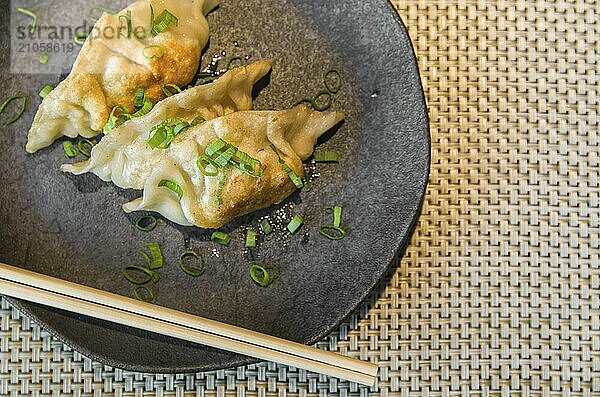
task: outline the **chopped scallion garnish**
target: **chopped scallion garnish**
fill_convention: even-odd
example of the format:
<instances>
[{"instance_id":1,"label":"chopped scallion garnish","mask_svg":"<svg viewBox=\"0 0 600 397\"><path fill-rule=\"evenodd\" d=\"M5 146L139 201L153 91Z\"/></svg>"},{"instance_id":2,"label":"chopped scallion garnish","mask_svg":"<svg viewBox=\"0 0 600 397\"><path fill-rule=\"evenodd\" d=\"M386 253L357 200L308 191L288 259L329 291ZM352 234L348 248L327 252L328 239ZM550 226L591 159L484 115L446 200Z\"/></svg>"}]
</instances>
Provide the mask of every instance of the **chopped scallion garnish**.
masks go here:
<instances>
[{"instance_id":1,"label":"chopped scallion garnish","mask_svg":"<svg viewBox=\"0 0 600 397\"><path fill-rule=\"evenodd\" d=\"M161 187L165 187L176 193L180 201L183 198L184 192L181 186L175 182L170 180L169 180L164 179L159 182L158 186Z\"/></svg>"},{"instance_id":2,"label":"chopped scallion garnish","mask_svg":"<svg viewBox=\"0 0 600 397\"><path fill-rule=\"evenodd\" d=\"M290 222L287 226L288 231L293 234L295 234L300 228L303 224L304 222L302 216L298 215L296 215Z\"/></svg>"},{"instance_id":3,"label":"chopped scallion garnish","mask_svg":"<svg viewBox=\"0 0 600 397\"><path fill-rule=\"evenodd\" d=\"M39 96L42 98L45 98L54 88L53 86L47 85L39 92Z\"/></svg>"},{"instance_id":4,"label":"chopped scallion garnish","mask_svg":"<svg viewBox=\"0 0 600 397\"><path fill-rule=\"evenodd\" d=\"M342 228L333 226L334 225L322 225L319 230L319 233L324 236L332 240L339 240L345 237L346 233Z\"/></svg>"},{"instance_id":5,"label":"chopped scallion garnish","mask_svg":"<svg viewBox=\"0 0 600 397\"><path fill-rule=\"evenodd\" d=\"M223 205L222 194L227 181L227 173L226 169L223 169L222 176L220 180L218 185L217 190L215 201L218 205Z\"/></svg>"},{"instance_id":6,"label":"chopped scallion garnish","mask_svg":"<svg viewBox=\"0 0 600 397\"><path fill-rule=\"evenodd\" d=\"M132 283L138 285L148 284L151 280L154 284L160 280L160 276L157 272L153 271L146 267L135 265L125 267L122 271L122 273L127 280Z\"/></svg>"},{"instance_id":7,"label":"chopped scallion garnish","mask_svg":"<svg viewBox=\"0 0 600 397\"><path fill-rule=\"evenodd\" d=\"M182 90L178 85L174 84L165 84L167 85L163 85L162 90L167 97L169 97L182 92ZM171 91L174 90L175 92Z\"/></svg>"},{"instance_id":8,"label":"chopped scallion garnish","mask_svg":"<svg viewBox=\"0 0 600 397\"><path fill-rule=\"evenodd\" d=\"M73 158L77 156L78 152L77 148L75 146L72 141L68 140L64 141L63 140L63 145L64 153L66 158Z\"/></svg>"},{"instance_id":9,"label":"chopped scallion garnish","mask_svg":"<svg viewBox=\"0 0 600 397\"><path fill-rule=\"evenodd\" d=\"M204 262L200 256L196 251L190 249L182 252L179 258L179 265L183 272L193 277L199 277L206 271ZM199 267L194 266L190 266L189 262L193 258L199 261L201 266Z\"/></svg>"},{"instance_id":10,"label":"chopped scallion garnish","mask_svg":"<svg viewBox=\"0 0 600 397\"><path fill-rule=\"evenodd\" d=\"M265 235L267 235L273 232L273 229L269 222L270 221L266 218L263 218L261 222L261 229Z\"/></svg>"},{"instance_id":11,"label":"chopped scallion garnish","mask_svg":"<svg viewBox=\"0 0 600 397\"><path fill-rule=\"evenodd\" d=\"M135 226L138 230L146 232L149 232L155 229L158 223L158 221L156 217L149 215L148 216L144 216L140 217L136 220Z\"/></svg>"},{"instance_id":12,"label":"chopped scallion garnish","mask_svg":"<svg viewBox=\"0 0 600 397\"><path fill-rule=\"evenodd\" d=\"M82 33L76 33L74 37L74 40L77 44L82 45L86 42L85 41L89 35L89 34L84 32Z\"/></svg>"},{"instance_id":13,"label":"chopped scallion garnish","mask_svg":"<svg viewBox=\"0 0 600 397\"><path fill-rule=\"evenodd\" d=\"M304 185L301 179L281 157L277 149L274 144L271 144L270 146L277 156L280 164L283 170L287 173L289 177L297 188L302 188Z\"/></svg>"},{"instance_id":14,"label":"chopped scallion garnish","mask_svg":"<svg viewBox=\"0 0 600 397\"><path fill-rule=\"evenodd\" d=\"M319 151L314 153L314 160L318 163L339 163L341 159L341 157L339 153L335 151Z\"/></svg>"},{"instance_id":15,"label":"chopped scallion garnish","mask_svg":"<svg viewBox=\"0 0 600 397\"><path fill-rule=\"evenodd\" d=\"M175 117L167 119L152 127L150 131L151 136L148 140L148 145L153 149L168 149L175 137L191 126L191 124L184 120Z\"/></svg>"},{"instance_id":16,"label":"chopped scallion garnish","mask_svg":"<svg viewBox=\"0 0 600 397\"><path fill-rule=\"evenodd\" d=\"M229 244L231 240L231 236L228 234L223 232L217 231L215 231L211 236L211 240L217 242L222 245L227 245Z\"/></svg>"},{"instance_id":17,"label":"chopped scallion garnish","mask_svg":"<svg viewBox=\"0 0 600 397\"><path fill-rule=\"evenodd\" d=\"M270 276L269 272L266 268L262 266L257 264L253 264L250 268L250 276L255 283L262 287L266 287L270 285L274 281Z\"/></svg>"},{"instance_id":18,"label":"chopped scallion garnish","mask_svg":"<svg viewBox=\"0 0 600 397\"><path fill-rule=\"evenodd\" d=\"M168 29L171 24L178 26L178 18L167 10L165 9L162 13L158 15L154 21L151 30L151 35L155 36L164 31Z\"/></svg>"},{"instance_id":19,"label":"chopped scallion garnish","mask_svg":"<svg viewBox=\"0 0 600 397\"><path fill-rule=\"evenodd\" d=\"M247 232L246 237L246 241L245 246L248 248L255 248L257 243L257 233L255 230L249 229Z\"/></svg>"},{"instance_id":20,"label":"chopped scallion garnish","mask_svg":"<svg viewBox=\"0 0 600 397\"><path fill-rule=\"evenodd\" d=\"M48 62L49 58L50 57L46 54L41 54L39 58L39 63L42 64L46 64Z\"/></svg>"},{"instance_id":21,"label":"chopped scallion garnish","mask_svg":"<svg viewBox=\"0 0 600 397\"><path fill-rule=\"evenodd\" d=\"M12 124L22 116L25 110L27 101L27 96L23 94L19 94L19 95L12 96L5 101L1 106L0 104L0 114L4 111L7 106L13 101L17 100L21 100L21 106L19 112L12 119L7 122L7 124Z\"/></svg>"},{"instance_id":22,"label":"chopped scallion garnish","mask_svg":"<svg viewBox=\"0 0 600 397\"><path fill-rule=\"evenodd\" d=\"M341 88L343 84L343 79L341 73L337 70L334 69L327 72L324 77L324 84L327 90L332 94L338 93Z\"/></svg>"},{"instance_id":23,"label":"chopped scallion garnish","mask_svg":"<svg viewBox=\"0 0 600 397\"><path fill-rule=\"evenodd\" d=\"M329 213L333 214L333 226L337 228L341 226L342 213L343 207L337 205L326 209L326 212Z\"/></svg>"},{"instance_id":24,"label":"chopped scallion garnish","mask_svg":"<svg viewBox=\"0 0 600 397\"><path fill-rule=\"evenodd\" d=\"M77 144L77 147L80 153L84 156L89 158L91 155L92 148L96 145L95 144L94 142L88 139L80 137Z\"/></svg>"},{"instance_id":25,"label":"chopped scallion garnish","mask_svg":"<svg viewBox=\"0 0 600 397\"><path fill-rule=\"evenodd\" d=\"M203 175L211 177L213 176L217 176L219 172L219 171L216 165L212 163L212 161L208 156L204 155L200 156L199 156L196 163L198 168ZM207 169L209 166L213 168L214 170L215 171L210 171Z\"/></svg>"},{"instance_id":26,"label":"chopped scallion garnish","mask_svg":"<svg viewBox=\"0 0 600 397\"><path fill-rule=\"evenodd\" d=\"M150 303L154 302L155 296L152 290L146 286L140 285L133 288L133 293L136 298L137 299L141 301Z\"/></svg>"},{"instance_id":27,"label":"chopped scallion garnish","mask_svg":"<svg viewBox=\"0 0 600 397\"><path fill-rule=\"evenodd\" d=\"M158 243L148 243L147 247L150 253L151 260L148 264L148 268L151 270L155 270L163 267L164 264L164 260L161 249Z\"/></svg>"},{"instance_id":28,"label":"chopped scallion garnish","mask_svg":"<svg viewBox=\"0 0 600 397\"><path fill-rule=\"evenodd\" d=\"M37 22L37 15L31 11L23 8L17 8L18 11L32 18L33 18L33 21L30 25L29 29L30 33L33 33L35 30Z\"/></svg>"}]
</instances>

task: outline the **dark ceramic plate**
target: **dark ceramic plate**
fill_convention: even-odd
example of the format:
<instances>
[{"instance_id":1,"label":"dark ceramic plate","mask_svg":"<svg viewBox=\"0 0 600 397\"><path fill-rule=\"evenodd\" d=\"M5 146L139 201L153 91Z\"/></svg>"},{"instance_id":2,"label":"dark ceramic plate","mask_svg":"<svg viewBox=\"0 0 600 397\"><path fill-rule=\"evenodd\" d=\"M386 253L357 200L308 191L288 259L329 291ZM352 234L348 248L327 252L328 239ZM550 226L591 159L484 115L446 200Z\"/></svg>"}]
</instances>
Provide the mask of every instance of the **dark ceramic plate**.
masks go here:
<instances>
[{"instance_id":1,"label":"dark ceramic plate","mask_svg":"<svg viewBox=\"0 0 600 397\"><path fill-rule=\"evenodd\" d=\"M415 56L405 28L391 5L384 0L262 0L244 1L222 0L221 6L210 15L211 42L203 57L203 66L224 49L227 57L243 55L274 60L273 73L257 94L256 108L285 108L322 89L322 73L335 67L343 72L345 84L341 93L335 97L333 108L347 112L346 122L322 139L319 147L339 151L343 159L340 165L319 164L312 190L304 189L279 206L232 222L222 229L233 233L234 239L228 248L219 247L209 241L210 231L179 227L167 222L151 233L140 232L132 225L138 215L126 215L119 207L137 193L121 190L90 175L77 177L63 174L58 168L65 160L60 142L33 155L25 154L26 134L40 101L36 94L46 83L58 83L60 75L37 75L1 74L2 99L19 90L30 93L33 100L23 118L0 132L0 261L124 295L131 296L130 285L119 275L123 265L138 261L135 252L150 242L160 242L167 261L155 290L158 304L300 342L313 343L324 337L353 312L365 297L375 288L408 241L420 209L428 177L430 150L427 113ZM70 346L88 356L115 367L148 372L187 372L230 367L255 361L253 359L11 299L13 303ZM344 226L350 234L336 243L318 235L318 226L328 220L323 208L335 204L344 205ZM242 244L246 225L257 226L262 215L281 222L279 230L262 240L259 249L247 253ZM188 245L202 251L209 271L197 280L184 275L177 266L178 254ZM267 289L254 285L247 273L252 261L277 265L279 278ZM9 70L8 13L2 12L2 70ZM291 236L282 229L295 213L304 215L305 223L299 234Z\"/></svg>"}]
</instances>

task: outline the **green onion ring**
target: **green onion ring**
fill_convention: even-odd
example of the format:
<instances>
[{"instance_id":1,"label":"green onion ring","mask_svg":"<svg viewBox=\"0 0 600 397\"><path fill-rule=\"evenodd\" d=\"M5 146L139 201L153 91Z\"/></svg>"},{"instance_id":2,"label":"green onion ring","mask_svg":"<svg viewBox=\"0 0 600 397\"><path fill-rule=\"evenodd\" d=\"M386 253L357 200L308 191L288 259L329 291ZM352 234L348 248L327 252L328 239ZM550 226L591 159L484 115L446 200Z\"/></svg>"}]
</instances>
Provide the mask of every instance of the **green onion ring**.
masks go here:
<instances>
[{"instance_id":1,"label":"green onion ring","mask_svg":"<svg viewBox=\"0 0 600 397\"><path fill-rule=\"evenodd\" d=\"M232 64L237 61L240 62L240 66L243 66L243 60L241 57L237 56L238 57L234 57L229 60L228 64L226 69L228 70L232 69Z\"/></svg>"},{"instance_id":2,"label":"green onion ring","mask_svg":"<svg viewBox=\"0 0 600 397\"><path fill-rule=\"evenodd\" d=\"M149 215L148 216L144 216L140 217L136 220L135 227L139 230L145 232L149 232L155 229L158 223L158 221L156 217Z\"/></svg>"},{"instance_id":3,"label":"green onion ring","mask_svg":"<svg viewBox=\"0 0 600 397\"><path fill-rule=\"evenodd\" d=\"M324 75L324 84L328 92L332 94L334 94L338 93L343 85L343 79L341 73L337 70L334 69L329 71ZM335 75L337 79L339 84L335 87L329 86L330 76L332 76Z\"/></svg>"},{"instance_id":4,"label":"green onion ring","mask_svg":"<svg viewBox=\"0 0 600 397\"><path fill-rule=\"evenodd\" d=\"M319 234L320 234L326 237L331 240L339 240L345 237L346 236L346 232L341 228L333 225L322 225L319 230Z\"/></svg>"},{"instance_id":5,"label":"green onion ring","mask_svg":"<svg viewBox=\"0 0 600 397\"><path fill-rule=\"evenodd\" d=\"M165 187L176 193L180 201L183 198L184 192L180 185L173 181L164 179L159 182L158 186L161 187Z\"/></svg>"},{"instance_id":6,"label":"green onion ring","mask_svg":"<svg viewBox=\"0 0 600 397\"><path fill-rule=\"evenodd\" d=\"M77 148L75 146L72 141L68 140L64 141L63 142L63 147L64 153L66 158L73 158L77 156L78 152Z\"/></svg>"},{"instance_id":7,"label":"green onion ring","mask_svg":"<svg viewBox=\"0 0 600 397\"><path fill-rule=\"evenodd\" d=\"M140 285L133 288L133 293L136 298L137 299L144 302L150 303L154 302L155 296L152 290L146 286Z\"/></svg>"},{"instance_id":8,"label":"green onion ring","mask_svg":"<svg viewBox=\"0 0 600 397\"><path fill-rule=\"evenodd\" d=\"M261 222L261 229L265 235L268 235L273 232L273 229L269 222L270 221L266 218L264 218Z\"/></svg>"},{"instance_id":9,"label":"green onion ring","mask_svg":"<svg viewBox=\"0 0 600 397\"><path fill-rule=\"evenodd\" d=\"M150 252L151 260L148 264L149 270L155 270L164 267L164 260L161 249L158 243L150 243L146 245L146 246Z\"/></svg>"},{"instance_id":10,"label":"green onion ring","mask_svg":"<svg viewBox=\"0 0 600 397\"><path fill-rule=\"evenodd\" d=\"M314 153L314 158L315 162L320 163L339 163L341 159L341 157L339 153L335 151L319 151Z\"/></svg>"},{"instance_id":11,"label":"green onion ring","mask_svg":"<svg viewBox=\"0 0 600 397\"><path fill-rule=\"evenodd\" d=\"M7 125L13 123L19 119L23 114L25 110L27 101L27 96L23 94L17 94L19 95L12 96L5 101L1 106L0 104L0 114L4 111L8 104L15 100L19 100L20 99L22 100L21 107L19 111L14 118L7 122Z\"/></svg>"},{"instance_id":12,"label":"green onion ring","mask_svg":"<svg viewBox=\"0 0 600 397\"><path fill-rule=\"evenodd\" d=\"M289 223L287 226L288 231L293 234L295 234L300 228L303 225L304 221L301 215L296 215Z\"/></svg>"},{"instance_id":13,"label":"green onion ring","mask_svg":"<svg viewBox=\"0 0 600 397\"><path fill-rule=\"evenodd\" d=\"M50 85L46 85L39 93L39 95L41 98L45 98L54 88L54 87Z\"/></svg>"},{"instance_id":14,"label":"green onion ring","mask_svg":"<svg viewBox=\"0 0 600 397\"><path fill-rule=\"evenodd\" d=\"M273 281L270 276L268 270L262 266L257 264L253 264L250 268L249 272L252 279L255 283L262 287L266 287L270 285Z\"/></svg>"},{"instance_id":15,"label":"green onion ring","mask_svg":"<svg viewBox=\"0 0 600 397\"><path fill-rule=\"evenodd\" d=\"M85 41L89 35L90 34L83 32L85 33L79 33L75 34L74 39L74 40L77 44L82 45L86 42Z\"/></svg>"},{"instance_id":16,"label":"green onion ring","mask_svg":"<svg viewBox=\"0 0 600 397\"><path fill-rule=\"evenodd\" d=\"M33 18L33 22L31 24L29 28L30 33L33 33L35 30L37 22L37 15L31 11L23 8L18 8L17 10L22 13L32 18Z\"/></svg>"},{"instance_id":17,"label":"green onion ring","mask_svg":"<svg viewBox=\"0 0 600 397\"><path fill-rule=\"evenodd\" d=\"M164 50L162 46L158 45L148 45L142 50L142 54L145 58L150 59L155 59L155 58L159 59L163 57L164 55ZM158 54L148 54L148 50L158 49Z\"/></svg>"},{"instance_id":18,"label":"green onion ring","mask_svg":"<svg viewBox=\"0 0 600 397\"><path fill-rule=\"evenodd\" d=\"M330 108L332 103L332 96L330 92L328 91L320 91L314 98L311 104L314 110L321 111L322 111L326 110ZM326 97L327 98L325 102L322 107L319 103L319 99L322 97Z\"/></svg>"},{"instance_id":19,"label":"green onion ring","mask_svg":"<svg viewBox=\"0 0 600 397\"><path fill-rule=\"evenodd\" d=\"M190 249L181 253L179 260L179 265L182 271L187 274L193 277L198 277L202 275L206 270L205 264L200 255L195 251ZM186 259L193 257L199 260L202 266L198 269L189 266Z\"/></svg>"},{"instance_id":20,"label":"green onion ring","mask_svg":"<svg viewBox=\"0 0 600 397\"><path fill-rule=\"evenodd\" d=\"M91 151L95 144L94 142L86 138L84 138L80 137L77 143L77 147L79 151L83 156L87 157L91 157ZM89 146L89 151L88 149Z\"/></svg>"},{"instance_id":21,"label":"green onion ring","mask_svg":"<svg viewBox=\"0 0 600 397\"><path fill-rule=\"evenodd\" d=\"M211 240L217 242L222 245L229 245L229 244L231 240L231 236L228 234L223 232L217 231L215 231L211 236Z\"/></svg>"},{"instance_id":22,"label":"green onion ring","mask_svg":"<svg viewBox=\"0 0 600 397\"><path fill-rule=\"evenodd\" d=\"M203 175L211 177L216 176L219 174L219 169L215 166L217 165L213 164L211 159L205 155L203 155L198 157L196 164L198 168ZM212 172L208 171L204 165L203 165L205 162L207 166L210 165L214 167L216 171Z\"/></svg>"},{"instance_id":23,"label":"green onion ring","mask_svg":"<svg viewBox=\"0 0 600 397\"><path fill-rule=\"evenodd\" d=\"M124 268L122 271L123 276L130 282L137 285L141 285L149 283L151 280L154 284L160 280L160 275L146 267L136 265L132 265ZM141 279L132 275L136 273L140 273L146 276L145 278Z\"/></svg>"},{"instance_id":24,"label":"green onion ring","mask_svg":"<svg viewBox=\"0 0 600 397\"><path fill-rule=\"evenodd\" d=\"M337 228L341 226L342 213L343 207L339 206L335 206L326 208L326 213L331 214L333 214L333 226Z\"/></svg>"},{"instance_id":25,"label":"green onion ring","mask_svg":"<svg viewBox=\"0 0 600 397\"><path fill-rule=\"evenodd\" d=\"M174 84L165 84L164 86L163 84L162 90L165 94L168 98L169 97L182 92L182 90L178 85ZM173 92L170 90L171 88L175 90L175 92Z\"/></svg>"},{"instance_id":26,"label":"green onion ring","mask_svg":"<svg viewBox=\"0 0 600 397\"><path fill-rule=\"evenodd\" d=\"M257 244L256 239L257 241L257 234L255 230L250 229L248 230L247 230L245 246L247 247L245 248L255 248Z\"/></svg>"},{"instance_id":27,"label":"green onion ring","mask_svg":"<svg viewBox=\"0 0 600 397\"><path fill-rule=\"evenodd\" d=\"M48 62L49 58L50 57L46 54L41 54L39 58L39 63L42 64L46 64Z\"/></svg>"}]
</instances>

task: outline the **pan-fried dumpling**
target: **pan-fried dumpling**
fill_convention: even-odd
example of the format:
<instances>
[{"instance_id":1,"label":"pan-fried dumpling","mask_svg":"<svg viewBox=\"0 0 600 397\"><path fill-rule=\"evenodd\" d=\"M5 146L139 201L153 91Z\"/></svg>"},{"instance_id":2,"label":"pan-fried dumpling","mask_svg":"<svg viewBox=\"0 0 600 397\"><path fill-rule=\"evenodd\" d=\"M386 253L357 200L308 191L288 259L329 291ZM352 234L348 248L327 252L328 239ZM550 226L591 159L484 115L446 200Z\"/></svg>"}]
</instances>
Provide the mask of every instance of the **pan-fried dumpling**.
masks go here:
<instances>
[{"instance_id":1,"label":"pan-fried dumpling","mask_svg":"<svg viewBox=\"0 0 600 397\"><path fill-rule=\"evenodd\" d=\"M212 83L191 88L158 102L149 114L130 120L112 130L92 149L91 158L87 161L62 166L62 170L76 175L91 172L106 181L113 181L118 187L142 189L152 169L140 167L146 157L150 158L154 151L147 145L136 147L131 145L140 135L145 134L154 126L167 119L176 118L190 122L199 117L208 120L237 111L249 110L253 108L252 97L253 85L268 73L271 67L271 62L267 60L259 60L247 66L240 66L229 71Z\"/></svg>"},{"instance_id":2,"label":"pan-fried dumpling","mask_svg":"<svg viewBox=\"0 0 600 397\"><path fill-rule=\"evenodd\" d=\"M269 206L282 201L297 188L291 176L303 177L303 161L308 159L312 153L318 137L339 123L344 117L343 113L334 112L322 113L310 109L304 104L288 110L278 111L245 111L232 113L189 128L175 137L169 148L148 150L148 141L151 137L151 132L143 133L132 143L120 150L131 154L144 153L135 157L122 157L129 163L121 168L131 175L144 174L150 170L143 187L143 197L122 206L127 213L140 210L154 211L181 225L209 228L217 228L234 218ZM211 156L212 165L208 162L200 162L202 169L197 165L202 156ZM222 160L230 158L224 167L218 167L220 155Z\"/></svg>"},{"instance_id":3,"label":"pan-fried dumpling","mask_svg":"<svg viewBox=\"0 0 600 397\"><path fill-rule=\"evenodd\" d=\"M99 134L107 122L112 108L121 104L132 112L135 93L138 88L144 88L149 98L154 102L165 97L161 87L167 84L187 85L193 78L198 68L201 52L208 40L209 30L205 15L217 5L218 0L139 0L120 12L113 14L103 13L79 53L69 76L63 81L42 101L29 132L26 150L31 153L48 146L62 135L73 137L80 135L88 138ZM165 27L160 23L163 12L167 12L178 19ZM151 23L153 13L155 24ZM148 29L153 24L154 30Z\"/></svg>"}]
</instances>

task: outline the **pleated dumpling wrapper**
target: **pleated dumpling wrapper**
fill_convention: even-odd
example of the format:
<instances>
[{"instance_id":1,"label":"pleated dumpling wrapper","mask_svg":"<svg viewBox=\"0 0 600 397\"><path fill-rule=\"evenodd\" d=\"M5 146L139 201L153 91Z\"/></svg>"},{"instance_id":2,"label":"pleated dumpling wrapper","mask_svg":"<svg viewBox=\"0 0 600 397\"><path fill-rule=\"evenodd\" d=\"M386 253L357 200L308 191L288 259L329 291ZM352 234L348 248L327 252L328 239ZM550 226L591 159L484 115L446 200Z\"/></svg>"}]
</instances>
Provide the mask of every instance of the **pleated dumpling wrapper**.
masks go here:
<instances>
[{"instance_id":1,"label":"pleated dumpling wrapper","mask_svg":"<svg viewBox=\"0 0 600 397\"><path fill-rule=\"evenodd\" d=\"M166 120L178 119L191 123L199 117L209 120L238 111L250 110L253 108L252 95L254 85L270 71L272 63L268 60L259 60L247 66L240 66L228 71L215 81L209 84L193 87L158 102L147 115L130 120L110 131L92 150L90 159L79 163L62 165L61 170L75 174L93 173L105 181L111 181L121 188L142 189L153 168L151 158L156 153L146 144L139 147L132 144L142 135L144 141L152 128ZM144 161L147 156L148 162Z\"/></svg>"},{"instance_id":2,"label":"pleated dumpling wrapper","mask_svg":"<svg viewBox=\"0 0 600 397\"><path fill-rule=\"evenodd\" d=\"M69 76L44 98L38 110L29 133L26 149L30 154L50 145L61 136L75 137L79 135L89 138L99 134L107 122L111 111L116 105L122 105L130 111L134 111L134 98L138 88L144 88L150 101L155 102L165 97L162 87L167 84L186 85L194 78L199 66L201 51L208 42L209 30L205 15L218 5L218 0L138 0L120 12L112 14L104 13L95 25L77 57ZM171 23L159 23L165 19ZM168 18L167 12L174 16Z\"/></svg>"},{"instance_id":3,"label":"pleated dumpling wrapper","mask_svg":"<svg viewBox=\"0 0 600 397\"><path fill-rule=\"evenodd\" d=\"M124 157L121 169L124 174L134 175L151 171L143 186L143 196L124 205L126 213L141 210L157 212L174 222L186 226L195 226L205 228L217 228L237 217L281 202L296 190L297 186L292 177L299 179L304 176L303 161L311 157L318 138L339 123L344 117L344 113L334 112L324 113L312 110L306 105L299 105L291 109L279 111L243 111L233 113L190 127L176 137L166 149L150 149L147 145L152 133L144 133L120 150L133 155ZM113 169L113 180L116 173Z\"/></svg>"}]
</instances>

